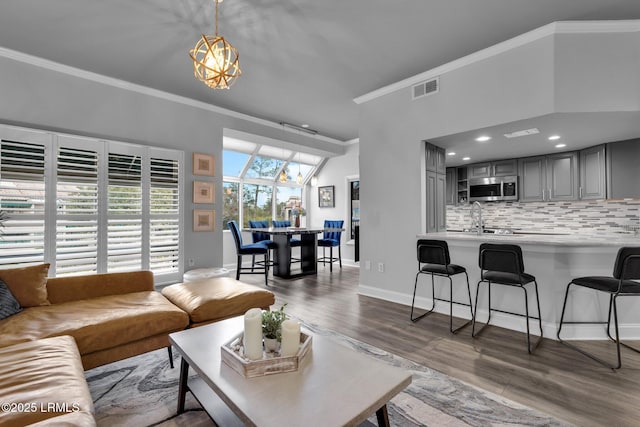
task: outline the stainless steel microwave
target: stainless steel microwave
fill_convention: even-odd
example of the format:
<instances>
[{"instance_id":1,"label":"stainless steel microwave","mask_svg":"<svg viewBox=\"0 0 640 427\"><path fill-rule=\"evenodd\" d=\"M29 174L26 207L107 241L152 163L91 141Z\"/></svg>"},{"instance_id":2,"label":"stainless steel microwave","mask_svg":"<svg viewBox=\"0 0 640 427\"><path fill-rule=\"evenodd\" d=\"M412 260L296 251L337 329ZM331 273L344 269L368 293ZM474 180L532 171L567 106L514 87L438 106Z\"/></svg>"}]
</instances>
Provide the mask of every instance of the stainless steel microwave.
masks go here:
<instances>
[{"instance_id":1,"label":"stainless steel microwave","mask_svg":"<svg viewBox=\"0 0 640 427\"><path fill-rule=\"evenodd\" d=\"M518 176L503 176L501 177L473 178L469 180L469 201L513 201L518 200Z\"/></svg>"}]
</instances>

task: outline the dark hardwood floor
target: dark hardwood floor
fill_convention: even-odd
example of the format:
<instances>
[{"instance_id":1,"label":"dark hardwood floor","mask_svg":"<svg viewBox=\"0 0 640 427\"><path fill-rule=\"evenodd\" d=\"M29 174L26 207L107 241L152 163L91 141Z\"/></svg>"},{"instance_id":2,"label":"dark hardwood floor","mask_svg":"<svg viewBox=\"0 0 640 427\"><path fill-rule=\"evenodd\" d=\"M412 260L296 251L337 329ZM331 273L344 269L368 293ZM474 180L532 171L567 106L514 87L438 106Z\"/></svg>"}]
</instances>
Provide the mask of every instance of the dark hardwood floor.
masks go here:
<instances>
[{"instance_id":1,"label":"dark hardwood floor","mask_svg":"<svg viewBox=\"0 0 640 427\"><path fill-rule=\"evenodd\" d=\"M341 270L336 264L331 274L328 266L318 265L318 275L285 281L269 276L269 289L276 294L276 309L286 302L288 313L303 320L341 333L406 358L517 402L540 410L578 426L640 426L640 354L623 348L623 368L615 372L600 365L577 352L553 340L545 339L532 356L526 352L526 335L490 325L479 337L472 338L469 326L455 335L450 334L447 316L435 313L413 324L409 319L409 307L372 298L358 295L359 272L357 268L344 266ZM588 349L611 359L616 354L613 343L598 342L580 342ZM264 287L264 279L260 276L243 275L240 280Z\"/></svg>"}]
</instances>

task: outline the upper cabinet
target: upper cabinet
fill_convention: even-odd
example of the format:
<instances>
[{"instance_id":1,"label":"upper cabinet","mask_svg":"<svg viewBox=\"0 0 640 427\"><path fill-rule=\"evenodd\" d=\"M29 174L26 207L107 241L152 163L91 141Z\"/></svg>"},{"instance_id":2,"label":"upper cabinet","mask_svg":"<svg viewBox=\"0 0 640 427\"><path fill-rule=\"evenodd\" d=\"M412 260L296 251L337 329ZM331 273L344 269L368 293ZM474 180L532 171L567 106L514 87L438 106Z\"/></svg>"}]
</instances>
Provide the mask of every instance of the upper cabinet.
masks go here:
<instances>
[{"instance_id":1,"label":"upper cabinet","mask_svg":"<svg viewBox=\"0 0 640 427\"><path fill-rule=\"evenodd\" d=\"M492 162L493 176L518 176L518 163L517 159L506 159L508 160L503 160Z\"/></svg>"},{"instance_id":2,"label":"upper cabinet","mask_svg":"<svg viewBox=\"0 0 640 427\"><path fill-rule=\"evenodd\" d=\"M445 203L448 205L455 205L457 201L457 172L455 167L446 168L446 184Z\"/></svg>"},{"instance_id":3,"label":"upper cabinet","mask_svg":"<svg viewBox=\"0 0 640 427\"><path fill-rule=\"evenodd\" d=\"M640 157L640 139L629 140L607 144L607 173L608 197L613 199L626 198L640 198L640 168L638 164Z\"/></svg>"},{"instance_id":4,"label":"upper cabinet","mask_svg":"<svg viewBox=\"0 0 640 427\"><path fill-rule=\"evenodd\" d=\"M477 178L491 177L491 162L486 162L484 163L479 163L468 166L468 173L470 179Z\"/></svg>"},{"instance_id":5,"label":"upper cabinet","mask_svg":"<svg viewBox=\"0 0 640 427\"><path fill-rule=\"evenodd\" d=\"M446 230L446 206L445 202L446 182L445 174L441 174L431 171L427 171L426 193L427 193L426 205L427 221L427 232L430 233L444 231Z\"/></svg>"},{"instance_id":6,"label":"upper cabinet","mask_svg":"<svg viewBox=\"0 0 640 427\"><path fill-rule=\"evenodd\" d=\"M531 201L546 201L577 200L579 191L578 174L578 156L576 152L567 152L546 156L542 156L520 159L519 163L520 179L520 201L526 202Z\"/></svg>"},{"instance_id":7,"label":"upper cabinet","mask_svg":"<svg viewBox=\"0 0 640 427\"><path fill-rule=\"evenodd\" d=\"M435 172L445 174L445 151L444 149L431 144L426 143L426 170Z\"/></svg>"},{"instance_id":8,"label":"upper cabinet","mask_svg":"<svg viewBox=\"0 0 640 427\"><path fill-rule=\"evenodd\" d=\"M520 179L519 186L519 200L523 202L536 201L541 201L545 199L546 177L546 156L539 156L537 157L533 157L521 159L519 161Z\"/></svg>"},{"instance_id":9,"label":"upper cabinet","mask_svg":"<svg viewBox=\"0 0 640 427\"><path fill-rule=\"evenodd\" d=\"M547 178L547 200L551 201L572 200L577 200L579 195L578 153L574 152L566 152L547 156L547 168L546 172Z\"/></svg>"},{"instance_id":10,"label":"upper cabinet","mask_svg":"<svg viewBox=\"0 0 640 427\"><path fill-rule=\"evenodd\" d=\"M497 161L473 164L468 167L469 173L469 178L481 178L495 176L503 176L518 175L518 163L517 158Z\"/></svg>"},{"instance_id":11,"label":"upper cabinet","mask_svg":"<svg viewBox=\"0 0 640 427\"><path fill-rule=\"evenodd\" d=\"M605 145L600 145L580 151L580 182L579 195L581 200L602 199L606 198L606 178Z\"/></svg>"}]
</instances>

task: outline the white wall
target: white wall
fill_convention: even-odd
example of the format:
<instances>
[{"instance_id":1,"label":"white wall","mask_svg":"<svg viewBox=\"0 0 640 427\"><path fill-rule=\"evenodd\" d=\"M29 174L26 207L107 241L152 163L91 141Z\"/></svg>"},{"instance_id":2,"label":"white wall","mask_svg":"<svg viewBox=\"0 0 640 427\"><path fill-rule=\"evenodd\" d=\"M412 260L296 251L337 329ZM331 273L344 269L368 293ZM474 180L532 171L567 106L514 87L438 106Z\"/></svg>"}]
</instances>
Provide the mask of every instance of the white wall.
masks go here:
<instances>
[{"instance_id":1,"label":"white wall","mask_svg":"<svg viewBox=\"0 0 640 427\"><path fill-rule=\"evenodd\" d=\"M590 89L589 85L575 85L556 92L556 84L565 84L569 78L563 67L569 67L572 78L578 73L582 82L597 80L598 85L610 84L612 96L608 97L600 86L597 90L607 109L623 111L638 101L639 91L637 67L639 52L636 43L630 43L627 34L600 34L584 39L570 35L550 35L516 48L441 75L439 93L412 101L410 88L401 89L387 95L360 104L360 174L363 185L361 191L361 261L372 263L373 269L361 268L360 280L362 293L382 295L387 290L411 295L416 269L415 243L417 234L424 232L424 141L437 137L553 113L560 107L580 106L582 94ZM606 61L617 61L603 68L633 70L617 73L621 80L600 80L603 67L579 66L598 62L600 54ZM556 51L569 52L573 42L579 54L570 60L560 59ZM609 49L617 37L625 50L623 54L610 55ZM377 270L377 263L385 263L384 273ZM601 37L607 41L596 43L593 37ZM588 109L597 109L592 103Z\"/></svg>"},{"instance_id":2,"label":"white wall","mask_svg":"<svg viewBox=\"0 0 640 427\"><path fill-rule=\"evenodd\" d=\"M325 220L344 220L346 232L342 233L341 246L343 262L354 263L354 241L349 242L350 200L349 188L347 178L359 177L359 143L355 143L348 146L344 155L331 158L326 162L318 175L318 187L325 186L334 186L335 207L318 207L318 188L308 186L308 215L306 219L307 223L312 226L322 226Z\"/></svg>"},{"instance_id":3,"label":"white wall","mask_svg":"<svg viewBox=\"0 0 640 427\"><path fill-rule=\"evenodd\" d=\"M193 268L184 263L185 269L223 265L223 234L220 226L222 215L222 132L226 128L286 141L308 147L316 147L338 154L344 152L344 146L303 135L285 132L281 129L235 116L220 114L203 104L174 101L172 97L158 96L152 91L128 90L131 85L106 79L77 77L86 74L79 70L60 72L52 70L48 62L29 59L26 63L22 56L16 59L0 56L0 123L68 133L153 146L185 150L185 180L183 190L185 195L184 226L184 259L194 259ZM210 153L216 155L216 176L212 178L192 176L192 152ZM192 200L192 186L195 179L213 180L216 184L215 201L214 205L193 205ZM216 232L193 232L192 211L195 207L202 209L208 207L216 211ZM211 90L202 85L202 91Z\"/></svg>"}]
</instances>

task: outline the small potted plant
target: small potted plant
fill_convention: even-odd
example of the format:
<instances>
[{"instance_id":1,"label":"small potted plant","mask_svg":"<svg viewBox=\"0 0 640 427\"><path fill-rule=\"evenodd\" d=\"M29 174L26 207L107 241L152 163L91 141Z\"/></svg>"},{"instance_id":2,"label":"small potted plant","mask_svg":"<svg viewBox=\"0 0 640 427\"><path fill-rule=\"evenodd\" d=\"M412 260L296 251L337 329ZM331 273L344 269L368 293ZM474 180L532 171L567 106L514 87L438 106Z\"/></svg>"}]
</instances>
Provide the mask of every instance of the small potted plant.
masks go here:
<instances>
[{"instance_id":1,"label":"small potted plant","mask_svg":"<svg viewBox=\"0 0 640 427\"><path fill-rule=\"evenodd\" d=\"M278 310L274 311L262 311L262 327L265 349L268 352L277 352L281 338L281 324L288 318L284 310L286 303Z\"/></svg>"}]
</instances>

